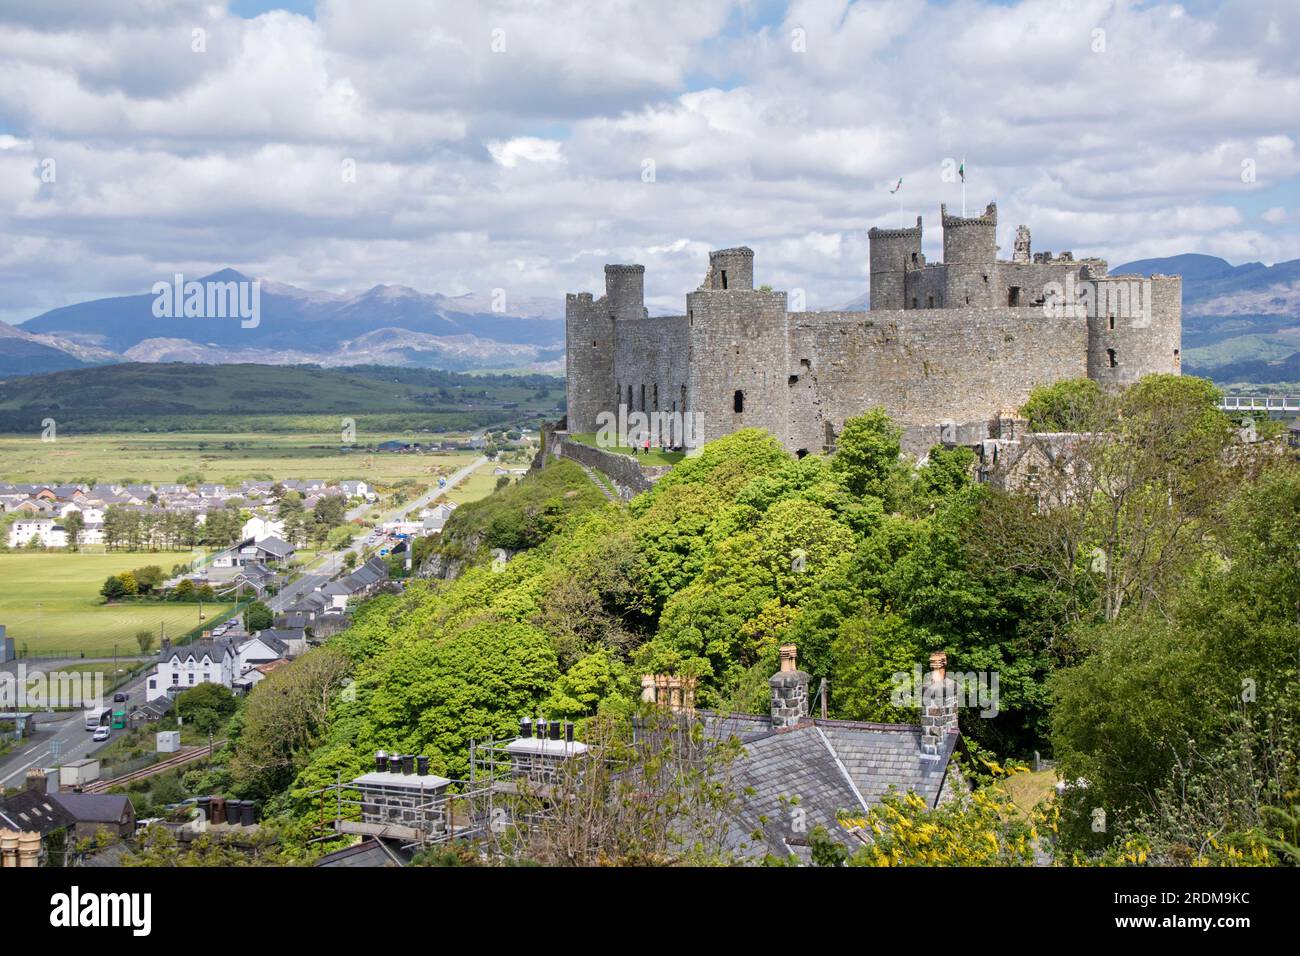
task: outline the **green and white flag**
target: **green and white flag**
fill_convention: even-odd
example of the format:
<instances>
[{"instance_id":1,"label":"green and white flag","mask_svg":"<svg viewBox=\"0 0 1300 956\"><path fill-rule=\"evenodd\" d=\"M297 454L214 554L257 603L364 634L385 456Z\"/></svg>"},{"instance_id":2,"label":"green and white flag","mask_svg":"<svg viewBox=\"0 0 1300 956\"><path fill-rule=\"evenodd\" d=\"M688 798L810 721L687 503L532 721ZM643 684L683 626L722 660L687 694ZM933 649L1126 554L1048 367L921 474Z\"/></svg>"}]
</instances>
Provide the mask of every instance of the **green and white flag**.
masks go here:
<instances>
[{"instance_id":1,"label":"green and white flag","mask_svg":"<svg viewBox=\"0 0 1300 956\"><path fill-rule=\"evenodd\" d=\"M891 194L896 194L900 190L904 180L900 177L898 180L896 185L890 191Z\"/></svg>"},{"instance_id":2,"label":"green and white flag","mask_svg":"<svg viewBox=\"0 0 1300 956\"><path fill-rule=\"evenodd\" d=\"M958 170L961 181L963 184L965 180L964 159L959 166L959 170Z\"/></svg>"}]
</instances>

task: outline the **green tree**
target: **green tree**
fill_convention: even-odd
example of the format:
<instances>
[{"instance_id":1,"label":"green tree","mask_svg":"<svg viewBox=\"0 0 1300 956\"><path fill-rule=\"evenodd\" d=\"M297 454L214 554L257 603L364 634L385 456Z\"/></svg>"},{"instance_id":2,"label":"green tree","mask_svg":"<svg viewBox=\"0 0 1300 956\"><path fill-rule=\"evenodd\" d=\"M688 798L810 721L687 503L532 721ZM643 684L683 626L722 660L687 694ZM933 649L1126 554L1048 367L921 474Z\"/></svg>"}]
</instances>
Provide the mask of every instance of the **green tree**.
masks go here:
<instances>
[{"instance_id":1,"label":"green tree","mask_svg":"<svg viewBox=\"0 0 1300 956\"><path fill-rule=\"evenodd\" d=\"M100 594L104 597L106 601L112 601L119 600L127 595L122 582L118 576L109 576L101 587Z\"/></svg>"},{"instance_id":2,"label":"green tree","mask_svg":"<svg viewBox=\"0 0 1300 956\"><path fill-rule=\"evenodd\" d=\"M85 525L84 517L80 511L73 510L63 517L62 522L67 534L68 546L71 551L80 551L80 541Z\"/></svg>"},{"instance_id":3,"label":"green tree","mask_svg":"<svg viewBox=\"0 0 1300 956\"><path fill-rule=\"evenodd\" d=\"M892 498L890 485L892 477L898 474L902 430L891 421L883 408L876 407L862 415L847 420L842 431L836 440L836 452L832 460L832 470L840 476L851 493L860 497L870 495L888 500Z\"/></svg>"},{"instance_id":4,"label":"green tree","mask_svg":"<svg viewBox=\"0 0 1300 956\"><path fill-rule=\"evenodd\" d=\"M267 605L260 601L253 601L245 609L244 616L245 628L249 633L268 629L273 626L274 617L273 613Z\"/></svg>"}]
</instances>

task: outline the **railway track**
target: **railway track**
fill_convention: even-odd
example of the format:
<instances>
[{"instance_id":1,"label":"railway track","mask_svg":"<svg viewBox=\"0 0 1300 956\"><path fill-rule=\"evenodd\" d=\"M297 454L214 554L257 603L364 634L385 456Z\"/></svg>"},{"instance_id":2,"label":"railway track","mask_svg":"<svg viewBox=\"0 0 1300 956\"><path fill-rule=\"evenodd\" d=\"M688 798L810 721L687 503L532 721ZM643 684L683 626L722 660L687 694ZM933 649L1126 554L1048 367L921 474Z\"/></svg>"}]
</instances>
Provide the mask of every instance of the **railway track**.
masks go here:
<instances>
[{"instance_id":1,"label":"railway track","mask_svg":"<svg viewBox=\"0 0 1300 956\"><path fill-rule=\"evenodd\" d=\"M102 793L114 787L123 786L140 779L144 779L205 757L210 757L216 747L224 746L224 741L217 741L212 745L197 745L183 748L175 754L156 763L116 778L95 781L83 788L84 793Z\"/></svg>"}]
</instances>

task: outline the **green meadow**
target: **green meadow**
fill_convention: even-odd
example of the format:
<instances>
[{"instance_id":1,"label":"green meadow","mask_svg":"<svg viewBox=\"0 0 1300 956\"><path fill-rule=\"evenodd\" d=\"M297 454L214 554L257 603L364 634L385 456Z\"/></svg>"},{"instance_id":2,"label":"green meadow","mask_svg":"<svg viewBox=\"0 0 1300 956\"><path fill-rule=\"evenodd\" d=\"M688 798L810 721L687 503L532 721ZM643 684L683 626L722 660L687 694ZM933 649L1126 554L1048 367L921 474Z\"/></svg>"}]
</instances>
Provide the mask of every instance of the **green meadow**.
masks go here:
<instances>
[{"instance_id":1,"label":"green meadow","mask_svg":"<svg viewBox=\"0 0 1300 956\"><path fill-rule=\"evenodd\" d=\"M139 654L135 634L147 628L155 634L153 648L158 648L160 633L176 637L200 624L198 605L145 602L104 606L98 590L107 576L154 563L168 573L175 564L189 560L191 553L127 553L89 554L15 551L0 554L0 621L19 650L36 656L65 652L72 656L113 656L115 642L118 654ZM229 605L203 605L208 620Z\"/></svg>"}]
</instances>

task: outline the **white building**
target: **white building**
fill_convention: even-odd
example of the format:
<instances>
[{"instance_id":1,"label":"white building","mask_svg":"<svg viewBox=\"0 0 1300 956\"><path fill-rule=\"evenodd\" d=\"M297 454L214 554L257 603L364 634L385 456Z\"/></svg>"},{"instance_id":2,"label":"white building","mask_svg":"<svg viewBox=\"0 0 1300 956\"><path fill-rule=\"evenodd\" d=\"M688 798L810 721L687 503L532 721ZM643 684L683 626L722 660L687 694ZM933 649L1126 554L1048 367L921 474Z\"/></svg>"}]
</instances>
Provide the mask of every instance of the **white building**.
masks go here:
<instances>
[{"instance_id":1,"label":"white building","mask_svg":"<svg viewBox=\"0 0 1300 956\"><path fill-rule=\"evenodd\" d=\"M254 516L243 525L241 532L241 539L252 539L255 543L271 537L275 537L283 539L285 530L283 521Z\"/></svg>"},{"instance_id":2,"label":"white building","mask_svg":"<svg viewBox=\"0 0 1300 956\"><path fill-rule=\"evenodd\" d=\"M67 532L64 526L56 523L51 519L17 519L10 527L8 542L10 548L26 547L33 538L38 539L42 547L51 548L63 548L67 546Z\"/></svg>"},{"instance_id":3,"label":"white building","mask_svg":"<svg viewBox=\"0 0 1300 956\"><path fill-rule=\"evenodd\" d=\"M165 641L153 674L148 679L146 690L146 701L152 701L168 694L183 691L205 683L218 683L232 690L237 675L237 656L231 641L223 638L197 641L182 647L172 647L169 641Z\"/></svg>"}]
</instances>

